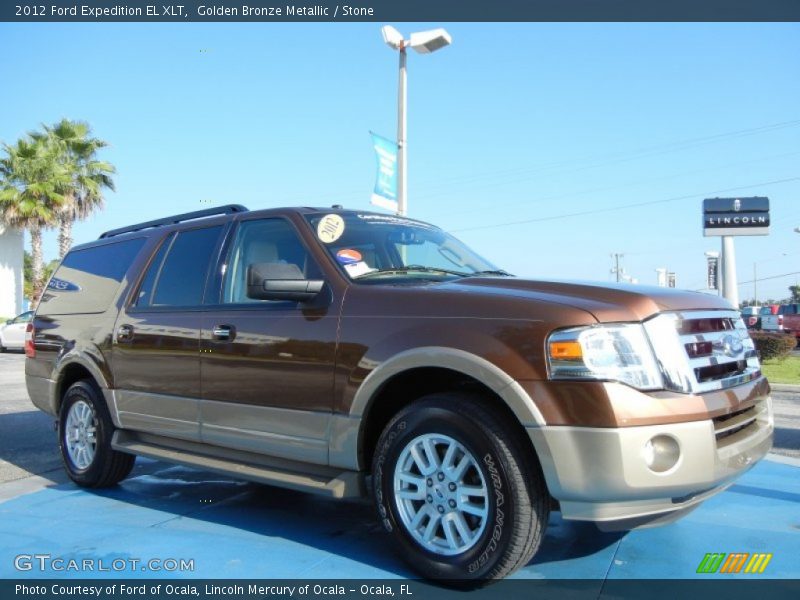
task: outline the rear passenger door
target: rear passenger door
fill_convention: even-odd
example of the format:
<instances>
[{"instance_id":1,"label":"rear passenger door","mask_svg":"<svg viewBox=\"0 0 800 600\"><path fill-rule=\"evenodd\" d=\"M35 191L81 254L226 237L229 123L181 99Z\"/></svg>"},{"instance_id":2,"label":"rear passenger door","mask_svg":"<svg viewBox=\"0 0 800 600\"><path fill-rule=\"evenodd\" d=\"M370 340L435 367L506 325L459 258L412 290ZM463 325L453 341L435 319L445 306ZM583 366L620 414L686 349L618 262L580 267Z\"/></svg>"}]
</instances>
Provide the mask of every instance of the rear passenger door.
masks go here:
<instances>
[{"instance_id":1,"label":"rear passenger door","mask_svg":"<svg viewBox=\"0 0 800 600\"><path fill-rule=\"evenodd\" d=\"M218 303L205 313L201 344L202 404L202 440L207 443L314 463L327 464L327 436L332 407L337 318L333 293L327 284L316 298L308 302L250 299L247 294L247 271L250 264L277 263L296 266L306 279L323 279L322 273L289 220L280 217L241 220L218 270Z\"/></svg>"},{"instance_id":2,"label":"rear passenger door","mask_svg":"<svg viewBox=\"0 0 800 600\"><path fill-rule=\"evenodd\" d=\"M200 357L199 344L203 302L210 266L216 259L225 225L215 225L172 232L164 238L152 257L134 292L119 314L114 333L112 360L120 422L124 428L191 440L199 440Z\"/></svg>"}]
</instances>

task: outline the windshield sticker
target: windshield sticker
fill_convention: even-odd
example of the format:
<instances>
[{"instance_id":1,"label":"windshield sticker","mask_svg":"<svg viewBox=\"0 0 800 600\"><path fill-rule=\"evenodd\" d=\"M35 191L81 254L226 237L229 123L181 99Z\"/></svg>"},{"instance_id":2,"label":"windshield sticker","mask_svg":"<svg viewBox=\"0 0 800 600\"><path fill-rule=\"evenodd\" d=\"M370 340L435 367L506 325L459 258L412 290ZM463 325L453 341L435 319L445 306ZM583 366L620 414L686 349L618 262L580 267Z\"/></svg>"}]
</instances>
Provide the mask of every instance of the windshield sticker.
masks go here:
<instances>
[{"instance_id":1,"label":"windshield sticker","mask_svg":"<svg viewBox=\"0 0 800 600\"><path fill-rule=\"evenodd\" d=\"M346 271L351 278L356 278L360 276L377 270L377 269L369 267L364 261L355 262L343 265Z\"/></svg>"},{"instance_id":2,"label":"windshield sticker","mask_svg":"<svg viewBox=\"0 0 800 600\"><path fill-rule=\"evenodd\" d=\"M345 265L361 261L362 257L361 253L356 250L352 249L341 249L336 253L336 257L338 262Z\"/></svg>"},{"instance_id":3,"label":"windshield sticker","mask_svg":"<svg viewBox=\"0 0 800 600\"><path fill-rule=\"evenodd\" d=\"M317 234L319 239L324 243L331 243L339 239L344 232L345 224L341 216L334 214L328 214L321 219L317 226Z\"/></svg>"}]
</instances>

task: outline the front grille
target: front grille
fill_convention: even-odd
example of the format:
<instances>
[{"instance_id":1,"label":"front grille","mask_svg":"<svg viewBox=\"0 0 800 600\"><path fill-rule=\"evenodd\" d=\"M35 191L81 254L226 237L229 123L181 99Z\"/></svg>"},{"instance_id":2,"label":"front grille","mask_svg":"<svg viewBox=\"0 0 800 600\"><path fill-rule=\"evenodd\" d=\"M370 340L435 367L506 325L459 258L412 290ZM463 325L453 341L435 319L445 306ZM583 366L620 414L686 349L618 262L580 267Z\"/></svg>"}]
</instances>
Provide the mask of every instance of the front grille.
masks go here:
<instances>
[{"instance_id":1,"label":"front grille","mask_svg":"<svg viewBox=\"0 0 800 600\"><path fill-rule=\"evenodd\" d=\"M715 311L690 311L663 313L644 323L661 369L667 389L687 393L700 393L729 388L752 380L760 375L760 367L753 343L739 314L729 310Z\"/></svg>"},{"instance_id":2,"label":"front grille","mask_svg":"<svg viewBox=\"0 0 800 600\"><path fill-rule=\"evenodd\" d=\"M755 424L759 414L755 406L726 415L714 418L713 420L717 442L734 435L746 429Z\"/></svg>"},{"instance_id":3,"label":"front grille","mask_svg":"<svg viewBox=\"0 0 800 600\"><path fill-rule=\"evenodd\" d=\"M745 372L747 368L747 363L744 359L738 361L719 364L713 364L703 367L699 367L695 369L695 375L698 382L701 383L728 378L732 375L737 375Z\"/></svg>"},{"instance_id":4,"label":"front grille","mask_svg":"<svg viewBox=\"0 0 800 600\"><path fill-rule=\"evenodd\" d=\"M681 321L679 325L679 330L681 335L693 335L701 334L724 331L732 331L735 327L733 319L729 317L722 318L718 317L713 317L691 318L691 317Z\"/></svg>"},{"instance_id":5,"label":"front grille","mask_svg":"<svg viewBox=\"0 0 800 600\"><path fill-rule=\"evenodd\" d=\"M741 434L745 432L749 435L751 429L755 429L759 427L759 422L764 422L769 420L769 411L767 401L760 401L754 405L728 414L716 417L712 419L718 448L722 448L730 444L735 443L737 434Z\"/></svg>"}]
</instances>

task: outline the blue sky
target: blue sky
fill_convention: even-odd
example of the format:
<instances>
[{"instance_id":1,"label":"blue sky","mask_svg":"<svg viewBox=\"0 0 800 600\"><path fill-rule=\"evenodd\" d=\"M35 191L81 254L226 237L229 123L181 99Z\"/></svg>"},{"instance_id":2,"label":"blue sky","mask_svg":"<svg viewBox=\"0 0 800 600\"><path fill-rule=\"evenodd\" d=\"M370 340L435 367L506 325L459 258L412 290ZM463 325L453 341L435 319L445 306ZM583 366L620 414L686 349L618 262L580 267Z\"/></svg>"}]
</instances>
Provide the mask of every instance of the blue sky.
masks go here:
<instances>
[{"instance_id":1,"label":"blue sky","mask_svg":"<svg viewBox=\"0 0 800 600\"><path fill-rule=\"evenodd\" d=\"M676 271L679 286L697 290L705 285L705 250L719 250L719 239L701 237L701 200L707 196L770 196L773 226L769 237L736 238L739 281L752 280L755 262L759 278L800 271L800 196L800 24L394 24L404 33L444 25L452 35L454 45L432 55L409 56L409 214L454 232L492 262L518 275L610 280L611 252L624 252L623 267L642 283L656 283L656 267ZM381 43L380 24L0 24L0 34L6 49L0 105L0 140L11 143L31 128L66 117L90 121L96 135L112 143L103 156L118 166L117 193L109 194L107 210L74 228L76 242L89 241L108 228L232 201L254 207L339 204L367 209L376 171L369 130L393 138L396 130L397 55ZM798 274L758 282L759 297L785 297ZM56 255L55 232L46 235L45 254L50 259ZM751 283L739 286L742 299L753 297ZM644 203L649 205L610 211L606 209Z\"/></svg>"}]
</instances>

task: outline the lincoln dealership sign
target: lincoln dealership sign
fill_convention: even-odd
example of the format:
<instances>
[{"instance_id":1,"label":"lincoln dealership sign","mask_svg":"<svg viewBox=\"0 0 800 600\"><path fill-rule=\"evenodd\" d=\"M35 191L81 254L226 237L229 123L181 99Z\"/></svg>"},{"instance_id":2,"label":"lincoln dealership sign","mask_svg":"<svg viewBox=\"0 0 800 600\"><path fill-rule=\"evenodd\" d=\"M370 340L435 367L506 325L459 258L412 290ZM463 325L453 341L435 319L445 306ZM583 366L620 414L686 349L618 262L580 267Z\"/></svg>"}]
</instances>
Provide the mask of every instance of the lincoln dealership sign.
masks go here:
<instances>
[{"instance_id":1,"label":"lincoln dealership sign","mask_svg":"<svg viewBox=\"0 0 800 600\"><path fill-rule=\"evenodd\" d=\"M751 197L747 198L713 198L705 199L703 203L703 227L705 236L767 235L769 231L769 199L765 197Z\"/></svg>"}]
</instances>

